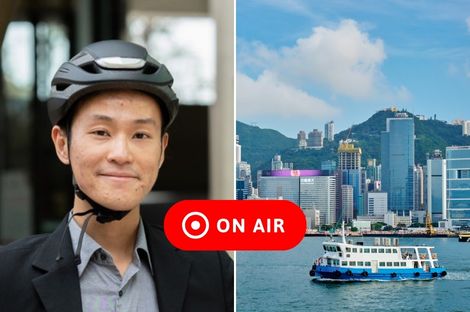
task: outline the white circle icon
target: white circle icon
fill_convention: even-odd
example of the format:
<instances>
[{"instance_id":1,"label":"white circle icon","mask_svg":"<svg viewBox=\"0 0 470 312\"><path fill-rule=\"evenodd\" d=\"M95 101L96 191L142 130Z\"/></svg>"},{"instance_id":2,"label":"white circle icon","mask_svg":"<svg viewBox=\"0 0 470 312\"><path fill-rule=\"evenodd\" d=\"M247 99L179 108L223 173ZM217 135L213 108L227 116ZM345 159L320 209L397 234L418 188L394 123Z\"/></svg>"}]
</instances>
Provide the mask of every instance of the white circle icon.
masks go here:
<instances>
[{"instance_id":1,"label":"white circle icon","mask_svg":"<svg viewBox=\"0 0 470 312\"><path fill-rule=\"evenodd\" d=\"M199 239L205 236L207 233L209 229L209 223L208 219L203 213L199 212L190 212L183 218L182 223L182 229L185 235L190 238L193 239ZM196 231L200 229L201 228L201 224L200 220L204 221L205 227L203 231L201 233L197 234L191 234L186 227L186 224L189 218L194 217L192 216L197 216L199 220L193 220L190 224L190 230L192 231Z\"/></svg>"}]
</instances>

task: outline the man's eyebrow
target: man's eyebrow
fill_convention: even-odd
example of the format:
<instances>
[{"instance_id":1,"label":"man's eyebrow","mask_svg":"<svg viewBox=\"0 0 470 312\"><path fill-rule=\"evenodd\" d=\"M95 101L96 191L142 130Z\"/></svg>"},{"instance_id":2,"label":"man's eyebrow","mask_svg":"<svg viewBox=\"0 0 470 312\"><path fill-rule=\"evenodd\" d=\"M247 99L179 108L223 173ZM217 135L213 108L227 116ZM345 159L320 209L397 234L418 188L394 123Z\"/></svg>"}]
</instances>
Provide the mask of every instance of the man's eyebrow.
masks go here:
<instances>
[{"instance_id":1,"label":"man's eyebrow","mask_svg":"<svg viewBox=\"0 0 470 312\"><path fill-rule=\"evenodd\" d=\"M141 118L143 119L138 119L134 120L134 123L141 124L152 124L156 126L157 125L155 120L152 118Z\"/></svg>"},{"instance_id":2,"label":"man's eyebrow","mask_svg":"<svg viewBox=\"0 0 470 312\"><path fill-rule=\"evenodd\" d=\"M139 118L134 120L133 119L133 123L138 124L152 124L156 126L157 126L157 123L154 118ZM105 115L97 114L95 114L91 117L94 119L103 121L112 122L114 119L112 117Z\"/></svg>"},{"instance_id":3,"label":"man's eyebrow","mask_svg":"<svg viewBox=\"0 0 470 312\"><path fill-rule=\"evenodd\" d=\"M110 121L114 120L110 117L105 115L95 114L91 116L93 117L91 118L104 121Z\"/></svg>"}]
</instances>

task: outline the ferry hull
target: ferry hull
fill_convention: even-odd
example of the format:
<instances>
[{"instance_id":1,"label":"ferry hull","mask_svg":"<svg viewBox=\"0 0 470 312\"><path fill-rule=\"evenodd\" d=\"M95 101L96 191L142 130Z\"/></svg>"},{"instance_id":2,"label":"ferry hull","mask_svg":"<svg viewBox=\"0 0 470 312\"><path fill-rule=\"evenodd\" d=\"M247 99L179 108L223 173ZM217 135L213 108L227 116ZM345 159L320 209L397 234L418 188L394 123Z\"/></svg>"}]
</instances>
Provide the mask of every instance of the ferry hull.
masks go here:
<instances>
[{"instance_id":1,"label":"ferry hull","mask_svg":"<svg viewBox=\"0 0 470 312\"><path fill-rule=\"evenodd\" d=\"M310 275L320 279L339 280L358 280L356 281L365 280L399 281L408 280L427 280L440 278L448 275L444 268L434 268L427 272L420 268L412 269L402 269L398 270L388 269L380 269L378 272L374 273L369 269L355 269L331 266L314 266L310 272Z\"/></svg>"}]
</instances>

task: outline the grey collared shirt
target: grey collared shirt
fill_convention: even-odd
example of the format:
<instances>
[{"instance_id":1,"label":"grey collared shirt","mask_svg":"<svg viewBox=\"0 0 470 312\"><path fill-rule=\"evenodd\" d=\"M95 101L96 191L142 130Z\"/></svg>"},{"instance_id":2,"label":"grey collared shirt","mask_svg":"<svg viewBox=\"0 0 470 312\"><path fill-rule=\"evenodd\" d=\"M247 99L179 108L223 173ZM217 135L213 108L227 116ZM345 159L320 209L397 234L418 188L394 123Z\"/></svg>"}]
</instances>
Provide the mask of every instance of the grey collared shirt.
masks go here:
<instances>
[{"instance_id":1,"label":"grey collared shirt","mask_svg":"<svg viewBox=\"0 0 470 312\"><path fill-rule=\"evenodd\" d=\"M92 238L85 233L83 239L82 248L80 254L81 258L81 262L77 267L79 276L82 302L82 308L84 312L118 312L122 311L131 312L135 311L144 312L153 312L158 311L158 307L156 290L153 279L153 275L150 256L148 250L147 242L142 221L140 221L136 242L133 255L133 260L122 277L114 263L111 254L103 248ZM71 236L74 252L76 251L81 230L80 226L73 219L69 224L69 228Z\"/></svg>"}]
</instances>

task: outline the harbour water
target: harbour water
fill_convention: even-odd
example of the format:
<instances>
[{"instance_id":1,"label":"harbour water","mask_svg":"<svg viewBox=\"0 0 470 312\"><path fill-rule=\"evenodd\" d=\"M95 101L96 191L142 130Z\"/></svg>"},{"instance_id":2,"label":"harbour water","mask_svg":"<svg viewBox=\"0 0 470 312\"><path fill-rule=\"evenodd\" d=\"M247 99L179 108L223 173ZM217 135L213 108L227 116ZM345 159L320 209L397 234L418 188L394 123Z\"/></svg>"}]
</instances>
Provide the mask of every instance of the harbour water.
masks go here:
<instances>
[{"instance_id":1,"label":"harbour water","mask_svg":"<svg viewBox=\"0 0 470 312\"><path fill-rule=\"evenodd\" d=\"M367 311L440 311L465 312L470 311L470 243L459 243L457 238L400 238L400 245L430 245L435 247L441 265L446 267L448 274L444 279L425 281L379 282L315 282L308 274L313 260L323 254L322 243L327 238L317 237L306 237L295 249L282 252L237 252L237 312L267 311L352 311L356 312ZM364 244L373 244L373 238L364 238Z\"/></svg>"}]
</instances>

